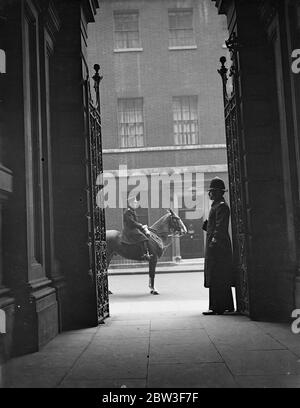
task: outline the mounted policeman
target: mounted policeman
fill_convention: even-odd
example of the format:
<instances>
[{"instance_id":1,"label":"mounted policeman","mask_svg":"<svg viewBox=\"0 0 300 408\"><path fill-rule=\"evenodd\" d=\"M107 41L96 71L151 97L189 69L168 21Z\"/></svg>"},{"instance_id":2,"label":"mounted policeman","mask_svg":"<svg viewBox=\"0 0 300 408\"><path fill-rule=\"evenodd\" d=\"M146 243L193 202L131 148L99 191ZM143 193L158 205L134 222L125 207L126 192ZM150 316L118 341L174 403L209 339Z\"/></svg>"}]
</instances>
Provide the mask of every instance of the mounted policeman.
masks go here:
<instances>
[{"instance_id":1,"label":"mounted policeman","mask_svg":"<svg viewBox=\"0 0 300 408\"><path fill-rule=\"evenodd\" d=\"M122 232L121 241L123 244L130 245L135 245L139 244L142 246L144 255L142 257L143 260L151 261L151 256L149 248L149 242L150 232L147 225L143 225L138 222L138 218L136 213L136 209L139 205L137 199L136 201L136 196L129 196L128 201L128 208L124 211L123 218L124 227Z\"/></svg>"}]
</instances>

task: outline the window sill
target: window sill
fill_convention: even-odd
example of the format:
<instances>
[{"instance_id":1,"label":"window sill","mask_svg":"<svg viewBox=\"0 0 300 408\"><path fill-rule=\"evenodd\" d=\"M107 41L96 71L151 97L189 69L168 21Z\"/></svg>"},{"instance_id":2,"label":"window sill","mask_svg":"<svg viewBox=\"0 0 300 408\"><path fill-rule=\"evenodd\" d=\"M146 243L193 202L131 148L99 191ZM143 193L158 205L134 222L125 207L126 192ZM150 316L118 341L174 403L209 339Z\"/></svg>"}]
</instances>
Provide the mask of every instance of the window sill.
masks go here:
<instances>
[{"instance_id":1,"label":"window sill","mask_svg":"<svg viewBox=\"0 0 300 408\"><path fill-rule=\"evenodd\" d=\"M197 49L197 45L192 45L190 46L175 46L169 47L167 48L171 51L182 50L192 50Z\"/></svg>"},{"instance_id":2,"label":"window sill","mask_svg":"<svg viewBox=\"0 0 300 408\"><path fill-rule=\"evenodd\" d=\"M135 52L142 52L143 50L143 48L129 48L125 49L114 49L114 53L120 53Z\"/></svg>"},{"instance_id":3,"label":"window sill","mask_svg":"<svg viewBox=\"0 0 300 408\"><path fill-rule=\"evenodd\" d=\"M121 147L117 149L111 149L113 150L121 153L124 152L131 152L140 151L146 149L146 147L144 146L137 146L133 147Z\"/></svg>"},{"instance_id":4,"label":"window sill","mask_svg":"<svg viewBox=\"0 0 300 408\"><path fill-rule=\"evenodd\" d=\"M121 154L125 153L148 152L155 152L170 151L174 151L203 150L226 149L226 144L197 144L195 145L181 145L165 146L143 147L119 148L107 149L103 149L103 154Z\"/></svg>"}]
</instances>

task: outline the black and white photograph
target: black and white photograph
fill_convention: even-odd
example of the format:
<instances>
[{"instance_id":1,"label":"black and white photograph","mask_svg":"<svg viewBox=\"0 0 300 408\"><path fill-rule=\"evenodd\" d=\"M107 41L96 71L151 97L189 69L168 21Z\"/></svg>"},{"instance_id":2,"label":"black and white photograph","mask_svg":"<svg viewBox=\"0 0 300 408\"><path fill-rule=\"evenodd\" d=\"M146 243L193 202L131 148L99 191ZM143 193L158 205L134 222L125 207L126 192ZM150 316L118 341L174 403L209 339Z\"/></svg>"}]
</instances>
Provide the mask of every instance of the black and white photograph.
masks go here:
<instances>
[{"instance_id":1,"label":"black and white photograph","mask_svg":"<svg viewBox=\"0 0 300 408\"><path fill-rule=\"evenodd\" d=\"M0 0L0 389L93 389L99 405L137 406L146 403L201 404L203 389L300 389L300 0Z\"/></svg>"}]
</instances>

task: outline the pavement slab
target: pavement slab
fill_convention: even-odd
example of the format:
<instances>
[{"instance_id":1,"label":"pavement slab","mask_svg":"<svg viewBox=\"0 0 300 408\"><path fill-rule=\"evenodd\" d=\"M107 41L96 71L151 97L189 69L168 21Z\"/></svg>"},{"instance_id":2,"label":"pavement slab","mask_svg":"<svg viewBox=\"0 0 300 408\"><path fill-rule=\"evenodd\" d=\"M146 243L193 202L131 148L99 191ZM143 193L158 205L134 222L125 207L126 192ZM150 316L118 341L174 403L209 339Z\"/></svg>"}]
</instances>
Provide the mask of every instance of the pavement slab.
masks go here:
<instances>
[{"instance_id":1,"label":"pavement slab","mask_svg":"<svg viewBox=\"0 0 300 408\"><path fill-rule=\"evenodd\" d=\"M72 380L88 379L92 380L101 379L108 379L123 378L132 379L139 378L146 379L148 364L147 358L133 358L124 356L121 358L113 358L111 357L107 360L97 359L90 360L81 359L73 368L66 377L67 380Z\"/></svg>"},{"instance_id":2,"label":"pavement slab","mask_svg":"<svg viewBox=\"0 0 300 408\"><path fill-rule=\"evenodd\" d=\"M287 349L284 345L276 340L268 334L262 333L259 329L243 324L239 325L223 327L206 328L208 334L211 340L215 345L226 346L234 347L235 349L250 350L278 350Z\"/></svg>"},{"instance_id":3,"label":"pavement slab","mask_svg":"<svg viewBox=\"0 0 300 408\"><path fill-rule=\"evenodd\" d=\"M237 350L236 348L227 346L216 346L230 370L235 376L246 375L256 375L260 376L267 375L300 375L300 359L288 350L263 350L258 351L248 350L249 351L241 350Z\"/></svg>"},{"instance_id":4,"label":"pavement slab","mask_svg":"<svg viewBox=\"0 0 300 408\"><path fill-rule=\"evenodd\" d=\"M122 379L117 378L105 379L97 379L93 380L87 379L72 379L68 378L64 380L60 383L58 388L94 388L98 389L105 388L146 388L146 379L130 379L126 378Z\"/></svg>"},{"instance_id":5,"label":"pavement slab","mask_svg":"<svg viewBox=\"0 0 300 408\"><path fill-rule=\"evenodd\" d=\"M169 330L167 331L176 330L182 331L187 330L192 330L196 328L200 328L202 329L204 328L203 323L200 318L193 318L187 317L183 318L180 317L176 318L169 318L168 320L162 319L155 319L151 321L151 332L156 331L162 331Z\"/></svg>"},{"instance_id":6,"label":"pavement slab","mask_svg":"<svg viewBox=\"0 0 300 408\"><path fill-rule=\"evenodd\" d=\"M205 363L209 363L222 362L222 358L218 352L212 344L208 342L204 344L200 342L198 346L193 345L193 348L189 343L166 344L155 344L150 346L150 364L156 363L159 364L163 363L168 364L177 364L179 363L184 364Z\"/></svg>"},{"instance_id":7,"label":"pavement slab","mask_svg":"<svg viewBox=\"0 0 300 408\"><path fill-rule=\"evenodd\" d=\"M207 334L204 329L194 329L192 330L173 330L155 331L151 332L150 341L151 345L156 345L181 344L188 344L192 347L193 344L195 348L202 344L209 344L211 343Z\"/></svg>"},{"instance_id":8,"label":"pavement slab","mask_svg":"<svg viewBox=\"0 0 300 408\"><path fill-rule=\"evenodd\" d=\"M65 374L66 370L64 367L59 367L47 368L36 365L38 366L25 367L21 370L20 368L11 370L9 367L4 373L4 382L2 385L3 388L56 388L62 380Z\"/></svg>"},{"instance_id":9,"label":"pavement slab","mask_svg":"<svg viewBox=\"0 0 300 408\"><path fill-rule=\"evenodd\" d=\"M147 385L147 387L160 388L234 388L238 386L225 364L221 363L211 363L209 364L150 364Z\"/></svg>"},{"instance_id":10,"label":"pavement slab","mask_svg":"<svg viewBox=\"0 0 300 408\"><path fill-rule=\"evenodd\" d=\"M100 338L101 339L113 338L117 339L130 338L140 338L147 337L148 339L150 332L150 328L149 326L137 325L130 325L128 326L121 326L117 327L113 326L109 327L103 327L101 331L100 329L95 336Z\"/></svg>"},{"instance_id":11,"label":"pavement slab","mask_svg":"<svg viewBox=\"0 0 300 408\"><path fill-rule=\"evenodd\" d=\"M236 377L236 382L240 388L300 388L300 376L294 375L278 375L276 376L272 375L267 376L242 376Z\"/></svg>"}]
</instances>

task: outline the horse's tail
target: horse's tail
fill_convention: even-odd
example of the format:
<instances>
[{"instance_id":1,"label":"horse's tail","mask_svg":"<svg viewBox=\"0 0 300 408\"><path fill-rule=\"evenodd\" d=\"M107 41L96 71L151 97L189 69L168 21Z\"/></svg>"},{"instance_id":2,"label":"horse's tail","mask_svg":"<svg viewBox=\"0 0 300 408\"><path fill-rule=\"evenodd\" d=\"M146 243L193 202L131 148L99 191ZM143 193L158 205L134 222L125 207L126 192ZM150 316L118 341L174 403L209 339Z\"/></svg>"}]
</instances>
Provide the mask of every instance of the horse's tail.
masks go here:
<instances>
[{"instance_id":1,"label":"horse's tail","mask_svg":"<svg viewBox=\"0 0 300 408\"><path fill-rule=\"evenodd\" d=\"M121 238L121 234L119 231L115 230L107 230L106 233L107 251L109 255L111 255L115 252L117 248L120 244Z\"/></svg>"}]
</instances>

